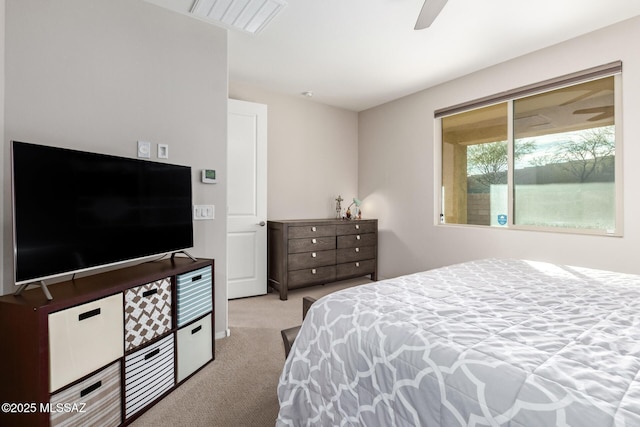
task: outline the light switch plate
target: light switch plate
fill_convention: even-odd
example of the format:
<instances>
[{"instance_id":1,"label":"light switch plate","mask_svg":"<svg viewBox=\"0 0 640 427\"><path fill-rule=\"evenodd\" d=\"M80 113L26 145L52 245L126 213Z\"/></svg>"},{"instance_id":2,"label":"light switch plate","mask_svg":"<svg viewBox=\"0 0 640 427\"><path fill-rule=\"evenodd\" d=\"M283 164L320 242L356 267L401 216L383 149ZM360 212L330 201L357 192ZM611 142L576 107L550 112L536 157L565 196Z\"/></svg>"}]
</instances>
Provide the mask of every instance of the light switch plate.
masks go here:
<instances>
[{"instance_id":1,"label":"light switch plate","mask_svg":"<svg viewBox=\"0 0 640 427\"><path fill-rule=\"evenodd\" d=\"M215 216L215 209L214 205L193 205L193 220L213 220Z\"/></svg>"}]
</instances>

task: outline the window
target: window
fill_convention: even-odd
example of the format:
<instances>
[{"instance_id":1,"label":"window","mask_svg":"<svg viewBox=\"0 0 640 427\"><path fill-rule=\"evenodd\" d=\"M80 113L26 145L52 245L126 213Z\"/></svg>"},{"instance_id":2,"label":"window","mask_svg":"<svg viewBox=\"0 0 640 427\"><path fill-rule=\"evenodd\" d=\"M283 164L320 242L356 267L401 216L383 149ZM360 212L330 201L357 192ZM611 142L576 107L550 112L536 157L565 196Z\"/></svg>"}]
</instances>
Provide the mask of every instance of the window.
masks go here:
<instances>
[{"instance_id":1,"label":"window","mask_svg":"<svg viewBox=\"0 0 640 427\"><path fill-rule=\"evenodd\" d=\"M620 235L622 230L621 181L616 153L621 142L616 137L615 118L620 96L616 96L621 64L615 62L616 67L602 66L594 79L593 70L533 86L491 99L469 102L470 108L459 106L435 113L440 122L442 143L441 208L439 222L444 223Z\"/></svg>"}]
</instances>

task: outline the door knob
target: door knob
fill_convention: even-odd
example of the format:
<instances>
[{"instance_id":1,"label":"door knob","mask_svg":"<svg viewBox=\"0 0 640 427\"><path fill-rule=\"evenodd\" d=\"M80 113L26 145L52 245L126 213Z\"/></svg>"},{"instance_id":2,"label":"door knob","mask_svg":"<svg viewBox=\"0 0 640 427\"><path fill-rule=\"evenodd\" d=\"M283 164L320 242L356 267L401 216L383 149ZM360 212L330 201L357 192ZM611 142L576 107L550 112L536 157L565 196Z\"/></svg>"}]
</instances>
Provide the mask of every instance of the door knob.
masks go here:
<instances>
[{"instance_id":1,"label":"door knob","mask_svg":"<svg viewBox=\"0 0 640 427\"><path fill-rule=\"evenodd\" d=\"M260 221L258 224L258 225L263 227L264 225L265 227L266 223L265 221Z\"/></svg>"}]
</instances>

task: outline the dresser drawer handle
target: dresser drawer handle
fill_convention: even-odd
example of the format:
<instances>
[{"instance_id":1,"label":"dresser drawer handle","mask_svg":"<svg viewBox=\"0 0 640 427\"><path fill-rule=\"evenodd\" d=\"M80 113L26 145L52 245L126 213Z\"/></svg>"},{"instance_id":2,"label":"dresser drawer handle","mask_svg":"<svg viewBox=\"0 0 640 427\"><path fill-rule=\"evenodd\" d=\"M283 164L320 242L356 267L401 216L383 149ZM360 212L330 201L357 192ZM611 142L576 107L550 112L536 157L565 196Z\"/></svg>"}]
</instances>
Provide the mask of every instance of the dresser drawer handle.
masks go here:
<instances>
[{"instance_id":1,"label":"dresser drawer handle","mask_svg":"<svg viewBox=\"0 0 640 427\"><path fill-rule=\"evenodd\" d=\"M360 228L359 224L356 224L355 227L356 230L359 230Z\"/></svg>"},{"instance_id":2,"label":"dresser drawer handle","mask_svg":"<svg viewBox=\"0 0 640 427\"><path fill-rule=\"evenodd\" d=\"M318 229L314 226L310 228L312 229L311 230L312 232L316 232L317 230Z\"/></svg>"},{"instance_id":3,"label":"dresser drawer handle","mask_svg":"<svg viewBox=\"0 0 640 427\"><path fill-rule=\"evenodd\" d=\"M102 313L100 308L97 308L84 313L79 314L78 319L80 321L96 316Z\"/></svg>"},{"instance_id":4,"label":"dresser drawer handle","mask_svg":"<svg viewBox=\"0 0 640 427\"><path fill-rule=\"evenodd\" d=\"M101 387L102 383L103 382L99 381L94 384L80 391L80 397L83 397L87 395Z\"/></svg>"},{"instance_id":5,"label":"dresser drawer handle","mask_svg":"<svg viewBox=\"0 0 640 427\"><path fill-rule=\"evenodd\" d=\"M313 252L312 254L311 252L311 257L314 258L318 257L317 256L317 253Z\"/></svg>"},{"instance_id":6,"label":"dresser drawer handle","mask_svg":"<svg viewBox=\"0 0 640 427\"><path fill-rule=\"evenodd\" d=\"M158 289L156 288L157 289L152 289L144 292L143 295L143 297L148 297L150 296L158 293Z\"/></svg>"},{"instance_id":7,"label":"dresser drawer handle","mask_svg":"<svg viewBox=\"0 0 640 427\"><path fill-rule=\"evenodd\" d=\"M195 334L201 330L202 329L202 325L197 326L199 327L194 328L191 332L191 334Z\"/></svg>"},{"instance_id":8,"label":"dresser drawer handle","mask_svg":"<svg viewBox=\"0 0 640 427\"><path fill-rule=\"evenodd\" d=\"M356 262L355 265L355 267L360 267L360 263L358 262Z\"/></svg>"},{"instance_id":9,"label":"dresser drawer handle","mask_svg":"<svg viewBox=\"0 0 640 427\"><path fill-rule=\"evenodd\" d=\"M360 250L359 248L355 248L355 252L357 253L361 251Z\"/></svg>"},{"instance_id":10,"label":"dresser drawer handle","mask_svg":"<svg viewBox=\"0 0 640 427\"><path fill-rule=\"evenodd\" d=\"M312 245L313 244L316 244L317 242L317 238L316 240L315 238L311 240Z\"/></svg>"},{"instance_id":11,"label":"dresser drawer handle","mask_svg":"<svg viewBox=\"0 0 640 427\"><path fill-rule=\"evenodd\" d=\"M160 353L160 349L158 348L156 348L156 349L146 354L144 357L145 360L148 360L156 356Z\"/></svg>"},{"instance_id":12,"label":"dresser drawer handle","mask_svg":"<svg viewBox=\"0 0 640 427\"><path fill-rule=\"evenodd\" d=\"M315 275L317 272L317 270L316 269L312 269L311 271L312 272L310 273Z\"/></svg>"},{"instance_id":13,"label":"dresser drawer handle","mask_svg":"<svg viewBox=\"0 0 640 427\"><path fill-rule=\"evenodd\" d=\"M356 240L360 240L361 238L361 236L360 235L356 235Z\"/></svg>"},{"instance_id":14,"label":"dresser drawer handle","mask_svg":"<svg viewBox=\"0 0 640 427\"><path fill-rule=\"evenodd\" d=\"M193 282L194 282L201 279L202 277L202 275L196 275L198 276L194 276L191 280Z\"/></svg>"}]
</instances>

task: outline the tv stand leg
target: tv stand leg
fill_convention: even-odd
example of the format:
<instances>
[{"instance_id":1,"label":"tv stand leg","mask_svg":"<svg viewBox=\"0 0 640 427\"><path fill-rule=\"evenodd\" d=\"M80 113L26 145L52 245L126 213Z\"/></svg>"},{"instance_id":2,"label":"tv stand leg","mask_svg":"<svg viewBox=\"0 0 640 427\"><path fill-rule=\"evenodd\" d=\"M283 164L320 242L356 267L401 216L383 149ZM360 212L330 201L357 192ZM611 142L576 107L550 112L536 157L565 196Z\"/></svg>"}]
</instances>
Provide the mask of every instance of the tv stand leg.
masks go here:
<instances>
[{"instance_id":1,"label":"tv stand leg","mask_svg":"<svg viewBox=\"0 0 640 427\"><path fill-rule=\"evenodd\" d=\"M39 284L44 294L49 301L53 300L53 298L47 286L44 281L45 280L40 280ZM34 283L25 283L19 286L19 287L14 294L14 296L20 296L22 292L25 288Z\"/></svg>"},{"instance_id":2,"label":"tv stand leg","mask_svg":"<svg viewBox=\"0 0 640 427\"><path fill-rule=\"evenodd\" d=\"M185 251L176 251L178 252L173 252L171 256L171 260L173 261L177 253L182 253L192 260L192 261L196 262L198 260L187 252Z\"/></svg>"}]
</instances>

